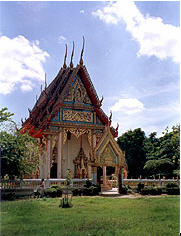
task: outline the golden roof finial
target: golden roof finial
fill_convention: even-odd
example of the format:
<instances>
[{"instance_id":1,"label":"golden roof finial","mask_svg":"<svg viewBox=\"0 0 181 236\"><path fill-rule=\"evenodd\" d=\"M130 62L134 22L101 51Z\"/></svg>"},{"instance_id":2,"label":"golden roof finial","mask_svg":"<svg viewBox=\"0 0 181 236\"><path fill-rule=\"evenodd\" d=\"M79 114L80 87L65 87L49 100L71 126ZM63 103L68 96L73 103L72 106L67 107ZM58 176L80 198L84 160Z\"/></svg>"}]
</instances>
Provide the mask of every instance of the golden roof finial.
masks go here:
<instances>
[{"instance_id":1,"label":"golden roof finial","mask_svg":"<svg viewBox=\"0 0 181 236\"><path fill-rule=\"evenodd\" d=\"M47 84L46 73L45 74L45 91L47 87Z\"/></svg>"},{"instance_id":2,"label":"golden roof finial","mask_svg":"<svg viewBox=\"0 0 181 236\"><path fill-rule=\"evenodd\" d=\"M80 61L80 65L83 65L83 55L84 51L85 39L83 35L83 44L81 54Z\"/></svg>"},{"instance_id":3,"label":"golden roof finial","mask_svg":"<svg viewBox=\"0 0 181 236\"><path fill-rule=\"evenodd\" d=\"M64 58L64 63L63 68L66 68L67 67L66 63L67 53L67 44L64 46L66 46L66 50Z\"/></svg>"},{"instance_id":4,"label":"golden roof finial","mask_svg":"<svg viewBox=\"0 0 181 236\"><path fill-rule=\"evenodd\" d=\"M70 67L73 68L73 61L74 49L74 40L73 42L73 47L71 57Z\"/></svg>"}]
</instances>

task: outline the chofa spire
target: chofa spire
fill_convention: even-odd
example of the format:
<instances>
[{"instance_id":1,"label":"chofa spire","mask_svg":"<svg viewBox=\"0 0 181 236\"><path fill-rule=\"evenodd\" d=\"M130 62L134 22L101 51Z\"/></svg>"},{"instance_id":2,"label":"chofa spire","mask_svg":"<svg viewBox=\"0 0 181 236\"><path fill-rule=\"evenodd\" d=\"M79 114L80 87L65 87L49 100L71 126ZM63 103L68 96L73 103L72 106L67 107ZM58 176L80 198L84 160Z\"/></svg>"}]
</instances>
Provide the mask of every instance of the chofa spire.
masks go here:
<instances>
[{"instance_id":1,"label":"chofa spire","mask_svg":"<svg viewBox=\"0 0 181 236\"><path fill-rule=\"evenodd\" d=\"M73 61L74 49L74 40L73 42L73 47L71 57L70 67L73 68Z\"/></svg>"},{"instance_id":2,"label":"chofa spire","mask_svg":"<svg viewBox=\"0 0 181 236\"><path fill-rule=\"evenodd\" d=\"M64 63L63 68L66 68L67 67L66 63L67 53L67 44L64 46L66 46L66 50L64 58Z\"/></svg>"},{"instance_id":3,"label":"chofa spire","mask_svg":"<svg viewBox=\"0 0 181 236\"><path fill-rule=\"evenodd\" d=\"M83 55L84 51L85 39L83 35L83 44L81 54L80 61L80 65L83 65Z\"/></svg>"}]
</instances>

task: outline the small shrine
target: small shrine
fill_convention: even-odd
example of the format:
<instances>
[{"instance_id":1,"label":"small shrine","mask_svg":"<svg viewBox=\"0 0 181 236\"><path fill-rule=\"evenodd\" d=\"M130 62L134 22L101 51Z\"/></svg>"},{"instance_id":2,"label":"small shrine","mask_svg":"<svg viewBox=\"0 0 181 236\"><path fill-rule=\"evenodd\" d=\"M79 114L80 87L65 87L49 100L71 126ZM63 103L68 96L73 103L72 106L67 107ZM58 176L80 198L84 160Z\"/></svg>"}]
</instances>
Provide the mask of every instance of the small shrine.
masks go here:
<instances>
[{"instance_id":1,"label":"small shrine","mask_svg":"<svg viewBox=\"0 0 181 236\"><path fill-rule=\"evenodd\" d=\"M53 81L47 86L45 82L45 87L36 102L32 110L29 109L29 118L22 123L22 132L28 131L30 135L38 139L42 149L41 157L39 163L39 178L65 178L67 169L71 171L73 178L86 178L93 179L94 183L100 182L100 176L103 175L103 184L106 185L106 174L118 174L119 168L126 175L127 171L127 167L124 154L119 147L115 139L118 135L118 128L111 127L112 114L108 117L101 108L103 99L99 99L83 61L84 41L83 42L83 47L81 52L80 61L78 65L74 67L73 63L74 47L74 43L71 56L70 65L66 65L67 51L67 45L64 60L64 64Z\"/></svg>"}]
</instances>

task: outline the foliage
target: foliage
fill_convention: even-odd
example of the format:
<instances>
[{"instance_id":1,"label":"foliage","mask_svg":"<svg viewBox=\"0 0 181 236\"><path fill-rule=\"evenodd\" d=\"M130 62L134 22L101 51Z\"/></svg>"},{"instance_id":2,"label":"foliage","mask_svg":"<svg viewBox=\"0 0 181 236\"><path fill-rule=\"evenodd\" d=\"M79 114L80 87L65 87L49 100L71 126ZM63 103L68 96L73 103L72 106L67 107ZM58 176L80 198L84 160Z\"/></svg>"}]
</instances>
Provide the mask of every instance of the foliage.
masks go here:
<instances>
[{"instance_id":1,"label":"foliage","mask_svg":"<svg viewBox=\"0 0 181 236\"><path fill-rule=\"evenodd\" d=\"M158 176L156 177L164 176L168 178L179 176L180 172L180 125L172 127L171 131L168 130L168 126L162 134L162 137L156 137L157 133L153 132L146 138L144 131L139 128L134 130L130 130L125 133L119 137L117 141L120 147L125 153L126 161L128 165L128 178L138 178L140 175L144 177L149 177L147 178Z\"/></svg>"},{"instance_id":2,"label":"foliage","mask_svg":"<svg viewBox=\"0 0 181 236\"><path fill-rule=\"evenodd\" d=\"M128 188L124 185L122 185L121 195L122 194L127 194L128 190Z\"/></svg>"},{"instance_id":3,"label":"foliage","mask_svg":"<svg viewBox=\"0 0 181 236\"><path fill-rule=\"evenodd\" d=\"M169 197L145 198L128 199L114 198L108 198L98 197L94 198L86 197L79 197L73 198L72 202L74 207L69 209L59 208L58 206L61 201L57 198L51 198L44 201L41 199L36 199L7 202L2 202L1 207L1 235L12 236L17 235L26 236L30 235L37 236L45 236L49 235L56 236L86 236L90 235L99 236L123 236L121 235L128 236L132 235L136 236L155 235L174 236L179 234L179 228L180 222L179 218L180 206L179 196L167 196Z\"/></svg>"},{"instance_id":4,"label":"foliage","mask_svg":"<svg viewBox=\"0 0 181 236\"><path fill-rule=\"evenodd\" d=\"M48 197L52 197L53 198L57 197L57 189L55 188L51 188L53 187L50 188L45 190L45 196Z\"/></svg>"},{"instance_id":5,"label":"foliage","mask_svg":"<svg viewBox=\"0 0 181 236\"><path fill-rule=\"evenodd\" d=\"M66 185L69 186L72 184L72 175L71 170L68 169L66 172Z\"/></svg>"},{"instance_id":6,"label":"foliage","mask_svg":"<svg viewBox=\"0 0 181 236\"><path fill-rule=\"evenodd\" d=\"M166 188L179 187L178 183L174 182L171 182L167 184L166 187Z\"/></svg>"},{"instance_id":7,"label":"foliage","mask_svg":"<svg viewBox=\"0 0 181 236\"><path fill-rule=\"evenodd\" d=\"M179 195L180 193L180 189L178 183L172 182L170 184L169 182L166 186L166 190L167 194L172 195Z\"/></svg>"},{"instance_id":8,"label":"foliage","mask_svg":"<svg viewBox=\"0 0 181 236\"><path fill-rule=\"evenodd\" d=\"M7 107L3 107L5 108L0 109L0 123L5 122L3 121L8 121L9 120L10 121L12 116L15 114L13 113L8 112L8 108Z\"/></svg>"},{"instance_id":9,"label":"foliage","mask_svg":"<svg viewBox=\"0 0 181 236\"><path fill-rule=\"evenodd\" d=\"M14 189L13 191L7 191L9 192L3 191L1 193L1 200L6 200L11 201L15 200L16 196Z\"/></svg>"},{"instance_id":10,"label":"foliage","mask_svg":"<svg viewBox=\"0 0 181 236\"><path fill-rule=\"evenodd\" d=\"M179 195L180 193L180 188L178 187L173 187L171 188L166 188L166 190L167 194L172 195Z\"/></svg>"},{"instance_id":11,"label":"foliage","mask_svg":"<svg viewBox=\"0 0 181 236\"><path fill-rule=\"evenodd\" d=\"M141 174L143 177L144 173L143 168L146 161L146 157L144 147L145 138L145 133L139 128L137 129L128 131L121 136L119 137L117 141L121 149L125 152L125 156L128 167L128 178L138 178Z\"/></svg>"},{"instance_id":12,"label":"foliage","mask_svg":"<svg viewBox=\"0 0 181 236\"><path fill-rule=\"evenodd\" d=\"M12 180L16 175L16 177L21 178L25 175L30 175L34 174L35 175L38 169L39 153L39 145L37 144L37 140L33 138L27 134L23 134L23 135L17 132L14 133L16 134L10 134L5 131L1 131L0 134L0 139L1 161L1 174L3 178L7 173Z\"/></svg>"},{"instance_id":13,"label":"foliage","mask_svg":"<svg viewBox=\"0 0 181 236\"><path fill-rule=\"evenodd\" d=\"M138 192L141 192L142 189L144 189L144 183L140 183L142 182L138 183L137 188Z\"/></svg>"},{"instance_id":14,"label":"foliage","mask_svg":"<svg viewBox=\"0 0 181 236\"><path fill-rule=\"evenodd\" d=\"M158 195L162 194L162 188L158 187L155 187L151 186L153 187L145 187L142 189L141 189L140 193L143 195L150 195L148 194L153 195Z\"/></svg>"},{"instance_id":15,"label":"foliage","mask_svg":"<svg viewBox=\"0 0 181 236\"><path fill-rule=\"evenodd\" d=\"M144 169L147 174L148 177L153 176L165 176L168 178L174 176L178 176L179 172L180 156L180 127L179 125L177 126L173 126L171 131L169 132L167 127L165 130L165 132L163 132L163 136L159 138L156 138L156 133L151 133L149 137L145 141L145 148L147 161L145 164Z\"/></svg>"}]
</instances>

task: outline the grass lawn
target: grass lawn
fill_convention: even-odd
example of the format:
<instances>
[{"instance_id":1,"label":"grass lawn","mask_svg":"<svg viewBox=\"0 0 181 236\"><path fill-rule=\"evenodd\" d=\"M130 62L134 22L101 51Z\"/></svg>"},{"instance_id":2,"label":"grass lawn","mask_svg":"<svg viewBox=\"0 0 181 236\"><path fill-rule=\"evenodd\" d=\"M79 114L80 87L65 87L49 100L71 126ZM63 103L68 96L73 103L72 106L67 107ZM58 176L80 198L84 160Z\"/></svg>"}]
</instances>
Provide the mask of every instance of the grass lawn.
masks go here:
<instances>
[{"instance_id":1,"label":"grass lawn","mask_svg":"<svg viewBox=\"0 0 181 236\"><path fill-rule=\"evenodd\" d=\"M1 223L1 236L67 236L114 236L112 235L131 236L175 236L179 235L179 196L165 196L167 197L143 198L130 199L91 197L73 197L73 207L67 209L58 207L60 202L59 198L53 199L48 199L44 200L40 199L25 200L2 202L1 207Z\"/></svg>"}]
</instances>

